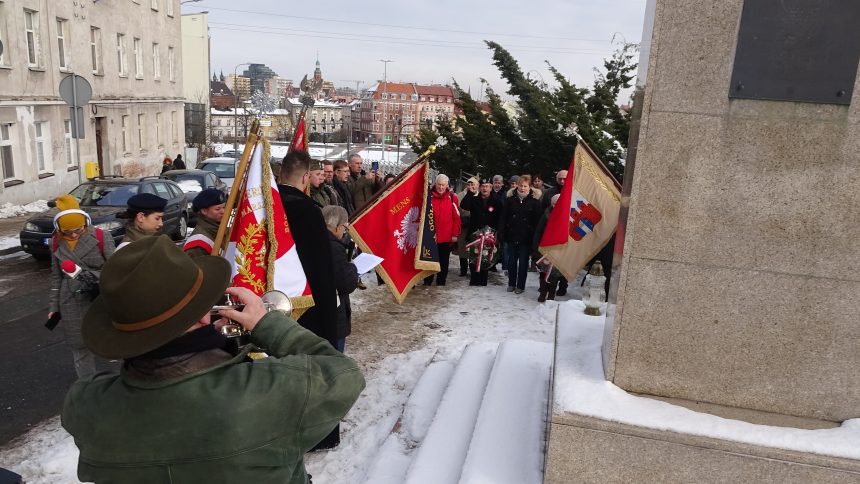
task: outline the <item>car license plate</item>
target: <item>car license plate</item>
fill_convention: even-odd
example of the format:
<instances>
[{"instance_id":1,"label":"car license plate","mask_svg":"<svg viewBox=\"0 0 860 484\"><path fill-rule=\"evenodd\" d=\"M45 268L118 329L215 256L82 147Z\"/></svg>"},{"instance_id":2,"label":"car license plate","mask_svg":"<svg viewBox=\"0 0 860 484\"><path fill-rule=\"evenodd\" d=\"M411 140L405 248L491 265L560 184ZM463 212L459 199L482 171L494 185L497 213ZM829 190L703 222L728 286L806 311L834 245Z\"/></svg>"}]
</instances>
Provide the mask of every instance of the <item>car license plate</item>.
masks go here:
<instances>
[{"instance_id":1,"label":"car license plate","mask_svg":"<svg viewBox=\"0 0 860 484\"><path fill-rule=\"evenodd\" d=\"M43 244L47 246L51 245L50 244L50 238L46 238L44 239L43 240Z\"/></svg>"}]
</instances>

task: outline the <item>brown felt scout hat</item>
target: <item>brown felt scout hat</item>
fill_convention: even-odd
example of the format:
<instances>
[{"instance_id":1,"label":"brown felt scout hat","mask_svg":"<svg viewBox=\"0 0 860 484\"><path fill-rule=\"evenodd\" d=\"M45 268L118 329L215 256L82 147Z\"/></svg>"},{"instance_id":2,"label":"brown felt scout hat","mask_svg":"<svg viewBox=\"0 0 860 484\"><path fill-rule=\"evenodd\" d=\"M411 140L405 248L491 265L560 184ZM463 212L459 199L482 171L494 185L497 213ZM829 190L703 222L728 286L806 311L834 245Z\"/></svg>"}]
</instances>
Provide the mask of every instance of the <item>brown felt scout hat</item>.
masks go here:
<instances>
[{"instance_id":1,"label":"brown felt scout hat","mask_svg":"<svg viewBox=\"0 0 860 484\"><path fill-rule=\"evenodd\" d=\"M231 267L223 257L205 256L192 259L164 235L144 238L128 245L110 257L104 265L100 276L100 296L95 299L83 319L82 334L86 346L98 355L107 358L129 358L146 353L163 345L179 336L200 319L222 298L229 284Z\"/></svg>"}]
</instances>

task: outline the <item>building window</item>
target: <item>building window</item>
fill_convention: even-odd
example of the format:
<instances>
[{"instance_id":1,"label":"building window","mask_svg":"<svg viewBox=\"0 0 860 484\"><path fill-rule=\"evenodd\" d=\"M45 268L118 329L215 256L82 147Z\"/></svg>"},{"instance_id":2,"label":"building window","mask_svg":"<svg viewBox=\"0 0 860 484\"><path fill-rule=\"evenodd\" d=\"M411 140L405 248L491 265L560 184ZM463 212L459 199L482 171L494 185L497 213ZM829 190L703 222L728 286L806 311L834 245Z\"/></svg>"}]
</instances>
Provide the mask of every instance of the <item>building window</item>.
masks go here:
<instances>
[{"instance_id":1,"label":"building window","mask_svg":"<svg viewBox=\"0 0 860 484\"><path fill-rule=\"evenodd\" d=\"M142 43L139 38L133 38L133 49L135 65L135 76L138 80L143 78L143 60Z\"/></svg>"},{"instance_id":2,"label":"building window","mask_svg":"<svg viewBox=\"0 0 860 484\"><path fill-rule=\"evenodd\" d=\"M35 152L38 170L39 173L43 173L48 171L48 166L46 162L45 151L46 141L46 135L48 130L46 122L34 122L35 134L34 140L35 148Z\"/></svg>"},{"instance_id":3,"label":"building window","mask_svg":"<svg viewBox=\"0 0 860 484\"><path fill-rule=\"evenodd\" d=\"M117 36L117 42L116 44L117 50L118 72L120 77L124 77L128 75L128 71L126 50L125 39L125 35L118 33Z\"/></svg>"},{"instance_id":4,"label":"building window","mask_svg":"<svg viewBox=\"0 0 860 484\"><path fill-rule=\"evenodd\" d=\"M123 153L130 153L129 146L129 132L128 134L129 126L129 115L123 115L121 119L122 137L122 147Z\"/></svg>"},{"instance_id":5,"label":"building window","mask_svg":"<svg viewBox=\"0 0 860 484\"><path fill-rule=\"evenodd\" d=\"M159 0L151 0L151 9L157 11L159 10Z\"/></svg>"},{"instance_id":6,"label":"building window","mask_svg":"<svg viewBox=\"0 0 860 484\"><path fill-rule=\"evenodd\" d=\"M69 52L68 45L69 47L69 38L68 23L66 19L56 18L57 26L58 59L59 67L62 70L66 70L70 69Z\"/></svg>"},{"instance_id":7,"label":"building window","mask_svg":"<svg viewBox=\"0 0 860 484\"><path fill-rule=\"evenodd\" d=\"M66 156L67 166L75 166L74 146L71 129L71 120L64 120L64 136L65 152Z\"/></svg>"},{"instance_id":8,"label":"building window","mask_svg":"<svg viewBox=\"0 0 860 484\"><path fill-rule=\"evenodd\" d=\"M28 67L40 67L42 63L41 58L39 28L39 16L37 11L28 10L24 9L25 21L25 31L27 44L28 62Z\"/></svg>"},{"instance_id":9,"label":"building window","mask_svg":"<svg viewBox=\"0 0 860 484\"><path fill-rule=\"evenodd\" d=\"M156 142L158 146L163 146L161 130L162 118L162 113L158 112L156 115L155 128L156 138Z\"/></svg>"},{"instance_id":10,"label":"building window","mask_svg":"<svg viewBox=\"0 0 860 484\"><path fill-rule=\"evenodd\" d=\"M146 118L146 114L138 114L138 146L140 150L144 150L144 145L145 133L144 133Z\"/></svg>"},{"instance_id":11,"label":"building window","mask_svg":"<svg viewBox=\"0 0 860 484\"><path fill-rule=\"evenodd\" d=\"M175 81L175 62L174 47L168 47L168 75L170 81Z\"/></svg>"},{"instance_id":12,"label":"building window","mask_svg":"<svg viewBox=\"0 0 860 484\"><path fill-rule=\"evenodd\" d=\"M174 15L174 8L173 4L174 0L165 0L166 2L166 12L169 17L173 17Z\"/></svg>"},{"instance_id":13,"label":"building window","mask_svg":"<svg viewBox=\"0 0 860 484\"><path fill-rule=\"evenodd\" d=\"M153 75L154 79L159 80L160 78L160 51L158 43L153 43L152 49L153 69Z\"/></svg>"},{"instance_id":14,"label":"building window","mask_svg":"<svg viewBox=\"0 0 860 484\"><path fill-rule=\"evenodd\" d=\"M3 43L4 46L8 46L6 34L6 15L3 2L0 0L0 43ZM6 60L7 58L4 53L0 52L0 66L4 66L8 65Z\"/></svg>"},{"instance_id":15,"label":"building window","mask_svg":"<svg viewBox=\"0 0 860 484\"><path fill-rule=\"evenodd\" d=\"M2 164L3 180L15 179L14 163L12 150L11 133L12 124L0 124L0 164Z\"/></svg>"},{"instance_id":16,"label":"building window","mask_svg":"<svg viewBox=\"0 0 860 484\"><path fill-rule=\"evenodd\" d=\"M400 99L405 101L407 98L407 97L405 93L401 93L400 98Z\"/></svg>"},{"instance_id":17,"label":"building window","mask_svg":"<svg viewBox=\"0 0 860 484\"><path fill-rule=\"evenodd\" d=\"M177 112L172 110L171 115L171 123L172 135L173 143L178 143L178 135L177 116Z\"/></svg>"},{"instance_id":18,"label":"building window","mask_svg":"<svg viewBox=\"0 0 860 484\"><path fill-rule=\"evenodd\" d=\"M95 27L91 27L91 48L92 70L93 74L103 74L102 56L101 35L100 29Z\"/></svg>"}]
</instances>

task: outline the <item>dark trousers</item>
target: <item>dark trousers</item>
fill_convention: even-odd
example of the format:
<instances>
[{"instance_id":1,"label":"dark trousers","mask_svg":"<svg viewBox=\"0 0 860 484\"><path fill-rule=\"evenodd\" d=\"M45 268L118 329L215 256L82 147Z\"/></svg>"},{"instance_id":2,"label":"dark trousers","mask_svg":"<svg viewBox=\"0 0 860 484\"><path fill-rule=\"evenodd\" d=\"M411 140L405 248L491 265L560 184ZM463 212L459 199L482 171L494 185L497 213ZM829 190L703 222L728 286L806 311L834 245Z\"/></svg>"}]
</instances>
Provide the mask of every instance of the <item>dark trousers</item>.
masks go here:
<instances>
[{"instance_id":1,"label":"dark trousers","mask_svg":"<svg viewBox=\"0 0 860 484\"><path fill-rule=\"evenodd\" d=\"M452 244L448 242L444 243L440 243L438 247L439 251L440 265L440 272L429 276L424 279L424 285L431 285L435 277L437 286L445 286L447 278Z\"/></svg>"},{"instance_id":2,"label":"dark trousers","mask_svg":"<svg viewBox=\"0 0 860 484\"><path fill-rule=\"evenodd\" d=\"M461 275L464 275L469 273L469 264L468 259L464 257L460 257L459 259L460 263L460 271Z\"/></svg>"},{"instance_id":3,"label":"dark trousers","mask_svg":"<svg viewBox=\"0 0 860 484\"><path fill-rule=\"evenodd\" d=\"M509 280L508 287L515 287L519 289L525 289L525 284L529 266L530 246L525 243L508 243L508 248L509 256L507 266Z\"/></svg>"},{"instance_id":4,"label":"dark trousers","mask_svg":"<svg viewBox=\"0 0 860 484\"><path fill-rule=\"evenodd\" d=\"M470 286L487 286L488 282L488 270L486 267L482 267L482 270L478 272L473 269L470 276Z\"/></svg>"}]
</instances>

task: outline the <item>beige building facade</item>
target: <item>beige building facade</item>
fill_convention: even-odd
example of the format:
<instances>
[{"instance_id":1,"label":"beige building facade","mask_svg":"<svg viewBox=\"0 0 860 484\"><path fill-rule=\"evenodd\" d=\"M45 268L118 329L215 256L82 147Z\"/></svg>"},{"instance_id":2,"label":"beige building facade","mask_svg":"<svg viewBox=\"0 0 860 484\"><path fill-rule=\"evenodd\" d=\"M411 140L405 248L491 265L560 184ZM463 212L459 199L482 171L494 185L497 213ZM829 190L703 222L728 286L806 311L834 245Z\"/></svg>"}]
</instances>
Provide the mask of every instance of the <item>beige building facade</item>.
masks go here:
<instances>
[{"instance_id":1,"label":"beige building facade","mask_svg":"<svg viewBox=\"0 0 860 484\"><path fill-rule=\"evenodd\" d=\"M183 105L179 0L127 0L97 3L47 0L2 0L0 4L0 40L4 47L0 65L0 162L2 169L0 201L18 204L51 197L67 192L84 178L83 167L87 161L98 163L102 175L139 176L157 174L164 156L174 157L184 146ZM71 137L70 109L57 93L61 79L73 73L84 77L92 87L92 99L84 110L84 138L79 140L81 167L77 163L76 143Z\"/></svg>"}]
</instances>

